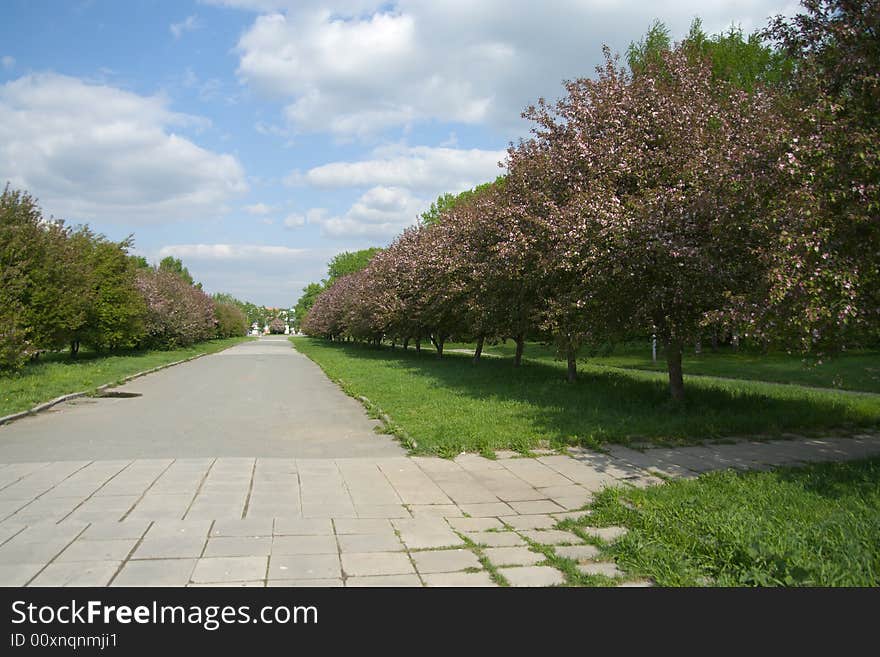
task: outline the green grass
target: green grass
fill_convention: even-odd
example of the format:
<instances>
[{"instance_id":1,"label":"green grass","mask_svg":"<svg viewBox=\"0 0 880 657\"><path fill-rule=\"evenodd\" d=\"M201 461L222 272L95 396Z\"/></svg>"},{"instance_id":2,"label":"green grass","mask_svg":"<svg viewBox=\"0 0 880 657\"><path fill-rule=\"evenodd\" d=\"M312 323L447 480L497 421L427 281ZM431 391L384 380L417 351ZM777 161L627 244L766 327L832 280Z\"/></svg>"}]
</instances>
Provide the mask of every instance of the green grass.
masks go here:
<instances>
[{"instance_id":1,"label":"green grass","mask_svg":"<svg viewBox=\"0 0 880 657\"><path fill-rule=\"evenodd\" d=\"M650 578L662 586L880 586L880 458L844 463L832 463L764 472L737 473L729 471L706 474L693 481L681 480L646 489L612 488L598 494L592 505L593 514L580 522L592 525L625 525L630 531L603 551L631 576ZM577 524L565 520L566 528Z\"/></svg>"},{"instance_id":2,"label":"green grass","mask_svg":"<svg viewBox=\"0 0 880 657\"><path fill-rule=\"evenodd\" d=\"M71 359L66 352L44 355L39 361L29 364L19 373L0 376L0 417L31 408L38 404L66 394L83 391L90 391L102 385L116 382L136 373L203 353L214 353L251 338L240 337L208 341L185 348L167 351L153 351L131 352L114 355L104 355L87 352L81 352L76 359Z\"/></svg>"},{"instance_id":3,"label":"green grass","mask_svg":"<svg viewBox=\"0 0 880 657\"><path fill-rule=\"evenodd\" d=\"M398 433L410 436L417 452L450 456L466 450L489 454L504 447L524 452L544 441L556 446L575 444L597 446L605 442L647 441L664 444L691 444L714 438L745 435L775 436L785 432L810 432L880 425L880 397L748 381L723 381L698 377L686 379L687 399L681 406L670 402L664 374L583 364L578 382L574 385L564 382L564 364L549 359L529 361L516 369L508 359L488 358L475 366L467 355L450 353L441 360L425 349L420 355L411 350L366 347L348 343L333 343L307 338L293 338L296 348L321 366L327 374L353 396L364 396L390 416Z\"/></svg>"},{"instance_id":4,"label":"green grass","mask_svg":"<svg viewBox=\"0 0 880 657\"><path fill-rule=\"evenodd\" d=\"M747 350L736 352L727 347L713 352L706 346L701 355L696 355L691 348L683 356L683 366L685 374L753 380L866 392L880 393L880 351L860 350L839 354L823 360L807 359L782 353L764 354ZM665 372L666 365L661 352L656 363L652 361L650 342L642 344L632 343L617 345L611 353L582 354L582 362L611 367ZM527 343L523 357L534 360L553 361L555 356L553 347L535 343ZM487 345L483 351L487 354L512 358L516 347L511 340L497 345ZM474 345L467 343L455 343L447 348L473 350Z\"/></svg>"}]
</instances>

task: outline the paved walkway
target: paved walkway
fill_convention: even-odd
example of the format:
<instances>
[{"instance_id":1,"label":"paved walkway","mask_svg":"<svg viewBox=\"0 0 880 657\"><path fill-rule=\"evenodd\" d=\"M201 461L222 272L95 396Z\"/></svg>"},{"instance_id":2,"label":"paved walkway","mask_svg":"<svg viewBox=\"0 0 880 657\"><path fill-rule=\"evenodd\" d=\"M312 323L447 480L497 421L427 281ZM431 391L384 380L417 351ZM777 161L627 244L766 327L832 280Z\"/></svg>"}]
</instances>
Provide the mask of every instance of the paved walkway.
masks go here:
<instances>
[{"instance_id":1,"label":"paved walkway","mask_svg":"<svg viewBox=\"0 0 880 657\"><path fill-rule=\"evenodd\" d=\"M604 454L578 449L567 455L544 453L528 459L503 451L495 461L466 453L453 460L404 456L400 446L376 432L361 406L340 392L312 363L290 349L287 340L264 339L141 378L120 389L143 395L127 399L102 399L61 405L53 412L0 427L0 585L5 586L491 586L504 582L518 587L563 584L563 574L548 562L542 548L573 560L582 572L624 581L613 563L601 561L595 544L614 540L626 531L619 527L586 528L588 539L554 528L561 519L587 515L579 510L605 485L659 485L662 476L689 477L717 468L756 468L880 455L880 436L866 434L847 439L782 441L639 451L613 446Z\"/></svg>"}]
</instances>

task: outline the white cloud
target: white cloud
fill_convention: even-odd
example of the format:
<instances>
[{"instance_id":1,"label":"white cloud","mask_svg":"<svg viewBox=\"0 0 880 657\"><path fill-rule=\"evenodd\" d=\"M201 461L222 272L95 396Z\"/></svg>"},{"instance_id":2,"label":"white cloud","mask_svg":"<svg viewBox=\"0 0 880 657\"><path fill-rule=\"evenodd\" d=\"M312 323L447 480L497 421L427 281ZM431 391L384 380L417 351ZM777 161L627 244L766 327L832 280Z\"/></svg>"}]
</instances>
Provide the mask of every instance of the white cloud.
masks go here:
<instances>
[{"instance_id":1,"label":"white cloud","mask_svg":"<svg viewBox=\"0 0 880 657\"><path fill-rule=\"evenodd\" d=\"M175 39L180 39L184 33L194 31L200 27L197 16L192 15L178 23L173 23L168 27Z\"/></svg>"},{"instance_id":2,"label":"white cloud","mask_svg":"<svg viewBox=\"0 0 880 657\"><path fill-rule=\"evenodd\" d=\"M242 208L249 214L254 215L266 215L274 211L273 207L261 202L251 205L247 205Z\"/></svg>"},{"instance_id":3,"label":"white cloud","mask_svg":"<svg viewBox=\"0 0 880 657\"><path fill-rule=\"evenodd\" d=\"M45 210L63 218L82 220L96 219L127 224L175 220L184 218L207 219L226 212L229 199L247 190L243 168L235 157L204 149L174 130L210 125L203 119L170 111L166 98L142 96L107 85L87 83L77 78L48 73L24 76L0 86L0 181L10 181L14 187L25 188L38 197Z\"/></svg>"},{"instance_id":4,"label":"white cloud","mask_svg":"<svg viewBox=\"0 0 880 657\"><path fill-rule=\"evenodd\" d=\"M257 258L267 258L289 260L301 258L311 253L309 249L300 249L282 246L266 245L202 244L182 244L162 247L159 252L159 257L163 258L170 255L185 260L222 260L226 261L245 260Z\"/></svg>"},{"instance_id":5,"label":"white cloud","mask_svg":"<svg viewBox=\"0 0 880 657\"><path fill-rule=\"evenodd\" d=\"M283 224L286 228L294 229L302 227L306 225L307 221L306 217L303 215L294 213L289 215L284 219Z\"/></svg>"},{"instance_id":6,"label":"white cloud","mask_svg":"<svg viewBox=\"0 0 880 657\"><path fill-rule=\"evenodd\" d=\"M510 3L505 0L384 1L350 0L329 3L305 0L214 0L214 4L233 6L262 13L238 41L239 77L258 91L286 102L284 116L300 131L331 132L339 136L368 135L389 128L434 120L493 125L511 135L523 132L519 112L539 97L558 97L562 80L592 75L604 42L620 52L644 34L655 17L663 20L677 39L684 35L693 16L701 16L708 32L715 32L737 22L748 32L764 25L769 15L793 12L798 4L790 0L669 0L662 1L558 0L552 3Z\"/></svg>"},{"instance_id":7,"label":"white cloud","mask_svg":"<svg viewBox=\"0 0 880 657\"><path fill-rule=\"evenodd\" d=\"M308 222L320 224L324 236L334 238L365 238L386 239L391 238L407 226L414 223L430 202L412 195L409 190L395 187L376 186L366 191L342 216L331 216L325 209L312 209Z\"/></svg>"},{"instance_id":8,"label":"white cloud","mask_svg":"<svg viewBox=\"0 0 880 657\"><path fill-rule=\"evenodd\" d=\"M11 70L15 65L16 61L14 57L8 55L4 55L0 60L0 64L4 70Z\"/></svg>"},{"instance_id":9,"label":"white cloud","mask_svg":"<svg viewBox=\"0 0 880 657\"><path fill-rule=\"evenodd\" d=\"M325 188L358 187L379 185L416 189L436 195L445 191L458 192L495 178L503 172L499 165L506 157L505 151L418 146L414 147L396 146L386 146L374 150L372 159L350 162L333 162L310 169L304 174L295 171L285 180L289 185L304 184Z\"/></svg>"}]
</instances>

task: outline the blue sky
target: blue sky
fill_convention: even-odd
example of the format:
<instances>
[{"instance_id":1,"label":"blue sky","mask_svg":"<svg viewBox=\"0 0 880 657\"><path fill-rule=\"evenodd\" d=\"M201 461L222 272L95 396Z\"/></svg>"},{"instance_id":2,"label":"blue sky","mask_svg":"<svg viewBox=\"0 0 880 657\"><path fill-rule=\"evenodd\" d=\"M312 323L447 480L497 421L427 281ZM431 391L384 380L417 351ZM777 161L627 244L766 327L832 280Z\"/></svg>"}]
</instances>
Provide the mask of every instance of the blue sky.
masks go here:
<instances>
[{"instance_id":1,"label":"blue sky","mask_svg":"<svg viewBox=\"0 0 880 657\"><path fill-rule=\"evenodd\" d=\"M508 143L529 134L519 112L539 97L557 98L563 80L592 74L604 43L621 52L659 17L679 39L697 14L709 32L737 23L750 32L776 13L793 13L797 3L774 0L717 0L662 2L599 0L469 0L377 2L370 1L250 0L158 1L136 0L5 0L0 32L0 181L34 193L47 213L74 223L86 223L115 240L134 233L137 252L155 261L167 254L179 256L209 292L225 291L266 306L292 306L305 283L322 278L328 260L339 251L386 245L441 192L462 190L496 177Z\"/></svg>"}]
</instances>

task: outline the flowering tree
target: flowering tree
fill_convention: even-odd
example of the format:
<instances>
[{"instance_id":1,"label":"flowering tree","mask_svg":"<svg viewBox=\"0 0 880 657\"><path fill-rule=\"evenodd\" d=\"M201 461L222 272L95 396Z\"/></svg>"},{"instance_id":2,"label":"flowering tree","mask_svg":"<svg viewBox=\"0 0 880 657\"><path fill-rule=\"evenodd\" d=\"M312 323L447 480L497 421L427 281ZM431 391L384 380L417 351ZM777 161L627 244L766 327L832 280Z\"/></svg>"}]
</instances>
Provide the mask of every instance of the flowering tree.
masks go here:
<instances>
[{"instance_id":1,"label":"flowering tree","mask_svg":"<svg viewBox=\"0 0 880 657\"><path fill-rule=\"evenodd\" d=\"M173 348L183 346L210 339L215 336L215 323L213 303L210 297L200 290L186 283L176 272L151 269L138 269L135 285L146 305L144 324L146 335L144 341L147 347Z\"/></svg>"}]
</instances>

